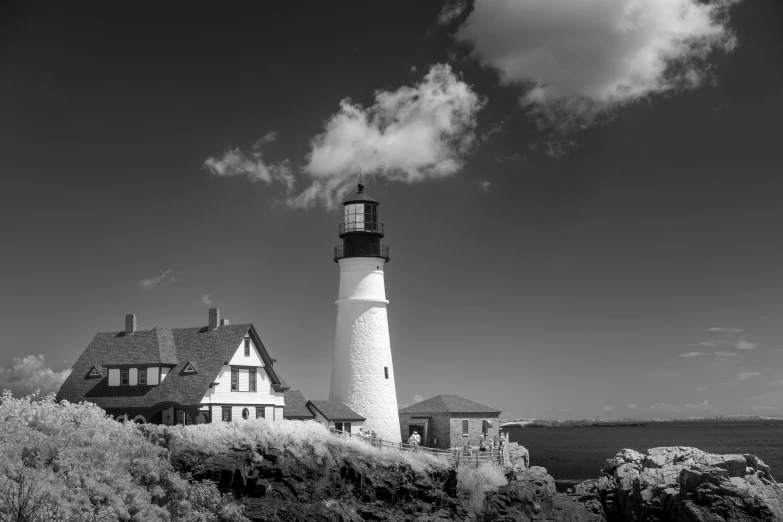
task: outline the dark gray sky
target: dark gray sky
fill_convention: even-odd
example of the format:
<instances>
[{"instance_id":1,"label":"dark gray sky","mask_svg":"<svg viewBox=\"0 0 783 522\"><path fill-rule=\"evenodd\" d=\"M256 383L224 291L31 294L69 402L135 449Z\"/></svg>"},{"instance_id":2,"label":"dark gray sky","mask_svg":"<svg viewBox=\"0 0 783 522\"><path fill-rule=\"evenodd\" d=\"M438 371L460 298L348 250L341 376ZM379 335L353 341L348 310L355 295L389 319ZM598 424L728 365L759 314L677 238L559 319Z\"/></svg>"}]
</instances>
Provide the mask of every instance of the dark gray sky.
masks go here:
<instances>
[{"instance_id":1,"label":"dark gray sky","mask_svg":"<svg viewBox=\"0 0 783 522\"><path fill-rule=\"evenodd\" d=\"M572 19L559 16L569 1L556 0L516 18L481 1L464 9L435 2L399 2L379 9L364 2L276 2L231 4L82 2L68 6L4 5L0 14L0 149L2 241L0 260L0 382L22 391L70 367L97 331L120 330L126 313L137 313L141 328L205 325L210 305L234 322L253 322L288 383L313 399L327 396L335 327L338 268L331 258L341 214L333 206L364 168L367 192L378 200L391 251L386 277L392 344L400 405L438 394L457 394L500 409L509 417L634 417L757 413L783 416L782 239L783 6L776 0L737 1L723 20L706 20L693 0L677 0L695 13L679 26L653 7L619 35L611 10ZM650 44L673 27L711 50L701 56L675 39L664 49ZM645 50L678 59L660 70L642 60Z\"/></svg>"}]
</instances>

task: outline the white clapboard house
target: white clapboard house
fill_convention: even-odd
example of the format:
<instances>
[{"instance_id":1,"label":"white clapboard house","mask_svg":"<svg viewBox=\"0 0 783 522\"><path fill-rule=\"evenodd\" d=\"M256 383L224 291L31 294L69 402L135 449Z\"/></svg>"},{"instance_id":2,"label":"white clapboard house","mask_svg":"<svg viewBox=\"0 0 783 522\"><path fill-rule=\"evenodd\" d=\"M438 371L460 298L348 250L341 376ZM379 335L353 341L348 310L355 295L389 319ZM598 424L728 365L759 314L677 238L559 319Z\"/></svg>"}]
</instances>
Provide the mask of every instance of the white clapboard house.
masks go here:
<instances>
[{"instance_id":1,"label":"white clapboard house","mask_svg":"<svg viewBox=\"0 0 783 522\"><path fill-rule=\"evenodd\" d=\"M95 403L116 418L160 424L194 424L264 417L269 420L282 420L286 413L285 395L289 388L274 368L275 359L271 358L252 324L231 325L220 317L218 309L209 310L208 326L177 329L155 328L143 331L138 330L135 315L127 315L125 331L98 333L76 362L70 375L57 394L57 399L73 402L87 401Z\"/></svg>"}]
</instances>

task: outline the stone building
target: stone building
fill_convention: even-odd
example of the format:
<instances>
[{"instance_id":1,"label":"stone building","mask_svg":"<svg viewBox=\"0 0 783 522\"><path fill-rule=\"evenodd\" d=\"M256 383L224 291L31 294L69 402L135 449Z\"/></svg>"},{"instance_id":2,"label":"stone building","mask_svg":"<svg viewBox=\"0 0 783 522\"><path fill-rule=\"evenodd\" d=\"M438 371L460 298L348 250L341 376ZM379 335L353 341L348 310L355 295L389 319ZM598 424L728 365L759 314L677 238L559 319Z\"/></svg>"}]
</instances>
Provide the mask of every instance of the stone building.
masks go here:
<instances>
[{"instance_id":1,"label":"stone building","mask_svg":"<svg viewBox=\"0 0 783 522\"><path fill-rule=\"evenodd\" d=\"M415 429L421 436L423 445L427 447L436 447L442 449L448 449L468 443L473 446L478 445L481 435L486 434L490 439L498 433L498 421L501 411L466 399L455 395L439 395L399 410L399 415L402 439L406 442Z\"/></svg>"}]
</instances>

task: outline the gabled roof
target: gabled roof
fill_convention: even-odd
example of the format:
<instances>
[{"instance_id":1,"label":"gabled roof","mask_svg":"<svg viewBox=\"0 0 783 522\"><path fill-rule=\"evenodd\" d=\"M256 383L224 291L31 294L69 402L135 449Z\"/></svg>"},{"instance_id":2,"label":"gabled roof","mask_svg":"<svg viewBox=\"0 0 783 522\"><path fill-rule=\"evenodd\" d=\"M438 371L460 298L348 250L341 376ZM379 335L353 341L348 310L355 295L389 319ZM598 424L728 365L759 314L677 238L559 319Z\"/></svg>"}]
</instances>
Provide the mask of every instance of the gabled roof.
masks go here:
<instances>
[{"instance_id":1,"label":"gabled roof","mask_svg":"<svg viewBox=\"0 0 783 522\"><path fill-rule=\"evenodd\" d=\"M58 392L57 399L73 402L90 401L105 409L116 408L150 407L160 403L171 402L186 406L194 406L200 404L209 387L216 379L225 362L231 359L245 335L249 334L260 354L271 384L276 391L284 391L288 388L274 369L272 361L252 324L222 325L213 330L203 327L176 329L155 328L148 331L138 331L130 335L120 332L98 333L75 363L72 372ZM108 386L108 372L104 371L102 379L84 379L93 365L100 369L120 365L133 365L142 366L168 365L173 366L165 379L159 385L121 386ZM198 373L181 373L187 362L191 362Z\"/></svg>"},{"instance_id":2,"label":"gabled roof","mask_svg":"<svg viewBox=\"0 0 783 522\"><path fill-rule=\"evenodd\" d=\"M288 390L284 392L284 401L285 405L284 410L284 419L295 419L299 420L304 419L312 419L316 416L307 408L307 401L301 392L297 390Z\"/></svg>"},{"instance_id":3,"label":"gabled roof","mask_svg":"<svg viewBox=\"0 0 783 522\"><path fill-rule=\"evenodd\" d=\"M500 414L501 411L463 398L456 395L438 395L413 405L399 410L399 413L413 414L436 413L475 413Z\"/></svg>"},{"instance_id":4,"label":"gabled roof","mask_svg":"<svg viewBox=\"0 0 783 522\"><path fill-rule=\"evenodd\" d=\"M337 400L326 400L312 401L307 401L307 407L312 411L314 410L321 414L328 421L363 421L367 419L351 409L341 401Z\"/></svg>"}]
</instances>

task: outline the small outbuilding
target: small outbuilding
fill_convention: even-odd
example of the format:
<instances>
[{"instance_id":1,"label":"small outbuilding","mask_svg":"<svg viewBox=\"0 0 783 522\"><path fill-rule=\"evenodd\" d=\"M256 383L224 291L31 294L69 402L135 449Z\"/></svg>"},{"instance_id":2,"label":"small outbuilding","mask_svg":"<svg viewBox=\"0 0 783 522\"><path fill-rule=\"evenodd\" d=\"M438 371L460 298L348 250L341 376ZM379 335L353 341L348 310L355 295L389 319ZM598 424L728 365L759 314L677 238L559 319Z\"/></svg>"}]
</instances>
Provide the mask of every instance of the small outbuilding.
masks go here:
<instances>
[{"instance_id":1,"label":"small outbuilding","mask_svg":"<svg viewBox=\"0 0 783 522\"><path fill-rule=\"evenodd\" d=\"M337 400L311 400L306 403L307 408L315 415L315 421L337 430L352 433L358 433L363 426L366 418L353 410L341 401Z\"/></svg>"},{"instance_id":2,"label":"small outbuilding","mask_svg":"<svg viewBox=\"0 0 783 522\"><path fill-rule=\"evenodd\" d=\"M456 395L439 395L399 410L402 441L406 441L415 430L421 437L422 446L448 449L468 443L473 446L478 444L482 434L492 439L498 432L498 421L501 411L469 400Z\"/></svg>"}]
</instances>

